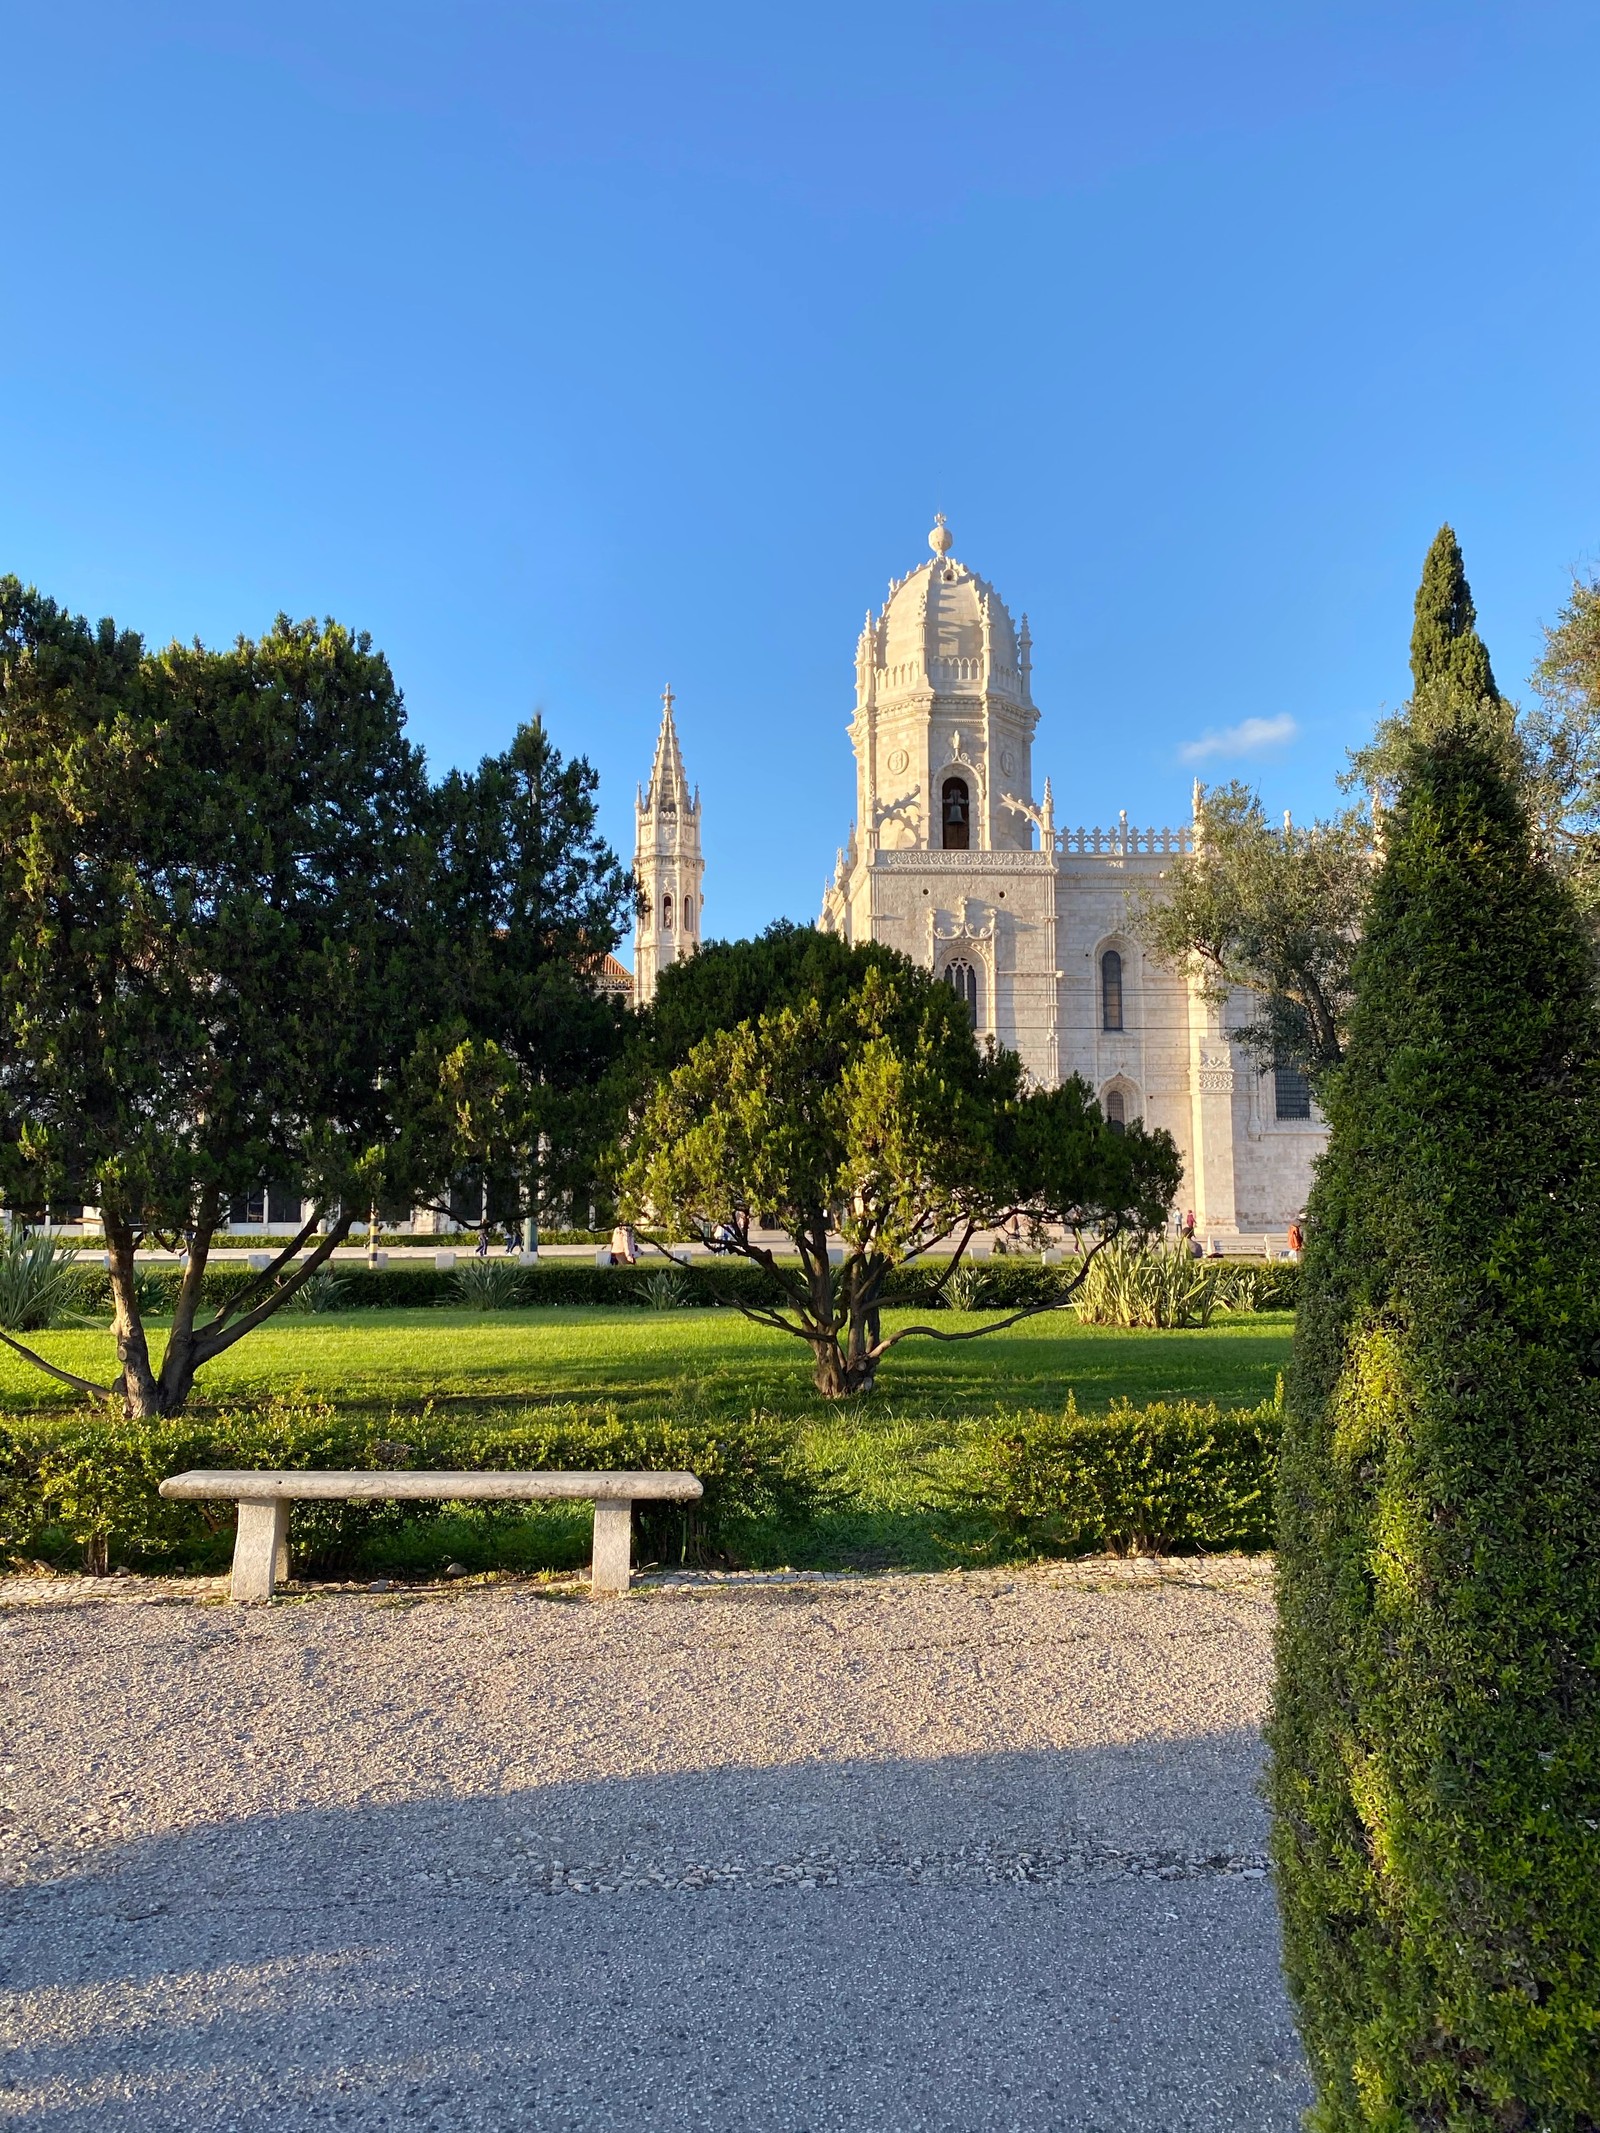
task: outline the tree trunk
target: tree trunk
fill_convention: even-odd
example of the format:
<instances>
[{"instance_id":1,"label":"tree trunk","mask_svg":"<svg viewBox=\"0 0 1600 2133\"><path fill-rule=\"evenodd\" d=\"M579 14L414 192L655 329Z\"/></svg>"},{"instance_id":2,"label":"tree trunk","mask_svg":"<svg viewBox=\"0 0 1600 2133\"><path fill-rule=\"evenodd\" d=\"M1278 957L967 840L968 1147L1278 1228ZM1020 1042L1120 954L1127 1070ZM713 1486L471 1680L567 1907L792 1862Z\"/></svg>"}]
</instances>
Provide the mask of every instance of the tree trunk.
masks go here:
<instances>
[{"instance_id":1,"label":"tree trunk","mask_svg":"<svg viewBox=\"0 0 1600 2133\"><path fill-rule=\"evenodd\" d=\"M108 1207L102 1207L102 1222L107 1245L113 1306L113 1330L120 1370L115 1388L130 1419L152 1418L162 1412L157 1382L150 1363L149 1350L137 1297L134 1228L121 1214Z\"/></svg>"},{"instance_id":2,"label":"tree trunk","mask_svg":"<svg viewBox=\"0 0 1600 2133\"><path fill-rule=\"evenodd\" d=\"M210 1250L221 1214L220 1198L214 1186L202 1194L195 1216L190 1248L174 1309L174 1318L156 1385L158 1412L164 1416L179 1414L187 1402L199 1362L195 1327Z\"/></svg>"},{"instance_id":3,"label":"tree trunk","mask_svg":"<svg viewBox=\"0 0 1600 2133\"><path fill-rule=\"evenodd\" d=\"M878 1298L882 1285L881 1276L865 1272L853 1261L842 1285L845 1293L836 1298L832 1270L826 1252L826 1225L821 1223L813 1249L812 1287L814 1324L822 1329L811 1334L816 1360L813 1384L826 1399L847 1398L872 1392L878 1363L871 1351L876 1346L880 1316Z\"/></svg>"},{"instance_id":4,"label":"tree trunk","mask_svg":"<svg viewBox=\"0 0 1600 2133\"><path fill-rule=\"evenodd\" d=\"M829 1399L849 1398L873 1390L876 1365L858 1357L850 1361L835 1335L813 1335L813 1343L815 1357L814 1386L822 1396Z\"/></svg>"}]
</instances>

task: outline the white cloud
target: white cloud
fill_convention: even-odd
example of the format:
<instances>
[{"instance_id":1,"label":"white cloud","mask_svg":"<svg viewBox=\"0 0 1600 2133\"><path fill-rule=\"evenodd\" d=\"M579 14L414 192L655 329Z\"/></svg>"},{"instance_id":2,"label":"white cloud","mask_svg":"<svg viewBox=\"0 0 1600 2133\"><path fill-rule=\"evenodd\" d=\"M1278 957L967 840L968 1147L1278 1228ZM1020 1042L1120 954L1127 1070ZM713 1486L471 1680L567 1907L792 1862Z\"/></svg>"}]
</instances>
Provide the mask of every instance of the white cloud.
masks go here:
<instances>
[{"instance_id":1,"label":"white cloud","mask_svg":"<svg viewBox=\"0 0 1600 2133\"><path fill-rule=\"evenodd\" d=\"M1298 732L1295 718L1285 713L1271 718L1251 717L1220 731L1211 731L1181 747L1180 755L1183 762L1196 763L1213 758L1232 758L1250 755L1287 744Z\"/></svg>"}]
</instances>

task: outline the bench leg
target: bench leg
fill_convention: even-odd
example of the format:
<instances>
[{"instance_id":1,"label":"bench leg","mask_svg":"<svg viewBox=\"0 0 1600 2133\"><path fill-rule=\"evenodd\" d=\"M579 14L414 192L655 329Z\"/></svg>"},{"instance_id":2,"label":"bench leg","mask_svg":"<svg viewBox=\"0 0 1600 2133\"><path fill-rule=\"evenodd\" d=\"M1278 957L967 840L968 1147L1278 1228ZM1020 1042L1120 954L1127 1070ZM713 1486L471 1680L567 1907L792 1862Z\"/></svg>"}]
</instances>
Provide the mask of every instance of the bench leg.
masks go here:
<instances>
[{"instance_id":1,"label":"bench leg","mask_svg":"<svg viewBox=\"0 0 1600 2133\"><path fill-rule=\"evenodd\" d=\"M623 1596L629 1591L631 1568L631 1500L601 1499L594 1504L593 1548L591 1576L591 1594L595 1597Z\"/></svg>"},{"instance_id":2,"label":"bench leg","mask_svg":"<svg viewBox=\"0 0 1600 2133\"><path fill-rule=\"evenodd\" d=\"M288 1500L239 1500L232 1578L231 1599L239 1603L266 1603L272 1599L276 1578L287 1573Z\"/></svg>"}]
</instances>

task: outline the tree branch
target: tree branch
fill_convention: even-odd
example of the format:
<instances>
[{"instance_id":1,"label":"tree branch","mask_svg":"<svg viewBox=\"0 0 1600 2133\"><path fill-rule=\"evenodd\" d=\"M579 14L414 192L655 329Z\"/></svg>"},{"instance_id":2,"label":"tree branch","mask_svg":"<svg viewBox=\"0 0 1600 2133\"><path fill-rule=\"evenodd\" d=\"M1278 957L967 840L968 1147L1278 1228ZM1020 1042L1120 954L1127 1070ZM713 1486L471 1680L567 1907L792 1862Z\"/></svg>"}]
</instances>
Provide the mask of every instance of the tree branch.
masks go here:
<instances>
[{"instance_id":1,"label":"tree branch","mask_svg":"<svg viewBox=\"0 0 1600 2133\"><path fill-rule=\"evenodd\" d=\"M1123 1233L1120 1227L1094 1245L1082 1258L1082 1265L1062 1297L1047 1303L1028 1306L983 1326L962 1331L945 1331L929 1326L914 1326L903 1328L878 1344L872 1351L870 1359L875 1362L906 1338L917 1336L953 1343L980 1338L1033 1317L1071 1308L1077 1291L1081 1287L1093 1258L1108 1244Z\"/></svg>"},{"instance_id":2,"label":"tree branch","mask_svg":"<svg viewBox=\"0 0 1600 2133\"><path fill-rule=\"evenodd\" d=\"M274 1281L285 1266L295 1258L314 1232L323 1214L322 1206L318 1206L288 1246L279 1252L269 1266L254 1273L235 1295L220 1305L216 1316L199 1330L208 1333L225 1325L229 1319L242 1309L254 1290L266 1288Z\"/></svg>"},{"instance_id":3,"label":"tree branch","mask_svg":"<svg viewBox=\"0 0 1600 2133\"><path fill-rule=\"evenodd\" d=\"M347 1234L355 1218L353 1212L342 1215L316 1252L281 1286L224 1332L225 1318L221 1315L196 1330L194 1337L194 1368L198 1368L229 1348L239 1339L282 1307L328 1259Z\"/></svg>"},{"instance_id":4,"label":"tree branch","mask_svg":"<svg viewBox=\"0 0 1600 2133\"><path fill-rule=\"evenodd\" d=\"M0 1342L57 1380L82 1393L107 1398L114 1397L113 1389L85 1379L54 1365L3 1330L0 1330Z\"/></svg>"}]
</instances>

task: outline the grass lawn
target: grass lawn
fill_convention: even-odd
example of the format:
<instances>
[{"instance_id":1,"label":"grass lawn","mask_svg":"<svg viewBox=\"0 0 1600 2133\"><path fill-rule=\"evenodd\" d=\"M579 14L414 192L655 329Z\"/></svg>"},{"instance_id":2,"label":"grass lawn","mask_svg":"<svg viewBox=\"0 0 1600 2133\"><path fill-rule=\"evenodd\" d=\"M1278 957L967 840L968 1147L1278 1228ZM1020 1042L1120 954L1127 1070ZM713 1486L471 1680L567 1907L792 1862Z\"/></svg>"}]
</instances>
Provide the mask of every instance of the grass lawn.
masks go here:
<instances>
[{"instance_id":1,"label":"grass lawn","mask_svg":"<svg viewBox=\"0 0 1600 2133\"><path fill-rule=\"evenodd\" d=\"M1247 1407L1269 1398L1289 1356L1293 1320L1287 1312L1222 1318L1206 1330L1154 1333L1083 1327L1067 1313L963 1344L911 1340L895 1351L866 1402L829 1404L809 1386L808 1349L726 1311L525 1310L483 1315L442 1310L283 1316L254 1332L201 1373L194 1404L239 1404L268 1391L312 1390L339 1406L402 1417L425 1401L486 1414L543 1406L656 1414L736 1415L762 1410L794 1417L809 1460L829 1481L830 1506L802 1531L752 1534L750 1559L828 1567L845 1564L923 1566L994 1559L995 1537L953 1501L951 1485L976 1424L1004 1409L1062 1407L1070 1390L1086 1414L1114 1401L1200 1400ZM108 1331L90 1328L31 1336L40 1354L85 1376L108 1379L115 1365ZM61 1407L62 1388L14 1355L0 1350L0 1414ZM434 1529L444 1551L473 1562L471 1521L449 1518ZM938 1313L940 1330L979 1326L982 1316ZM571 1555L578 1537L566 1531L556 1557ZM913 1322L912 1314L886 1314L886 1329Z\"/></svg>"}]
</instances>

